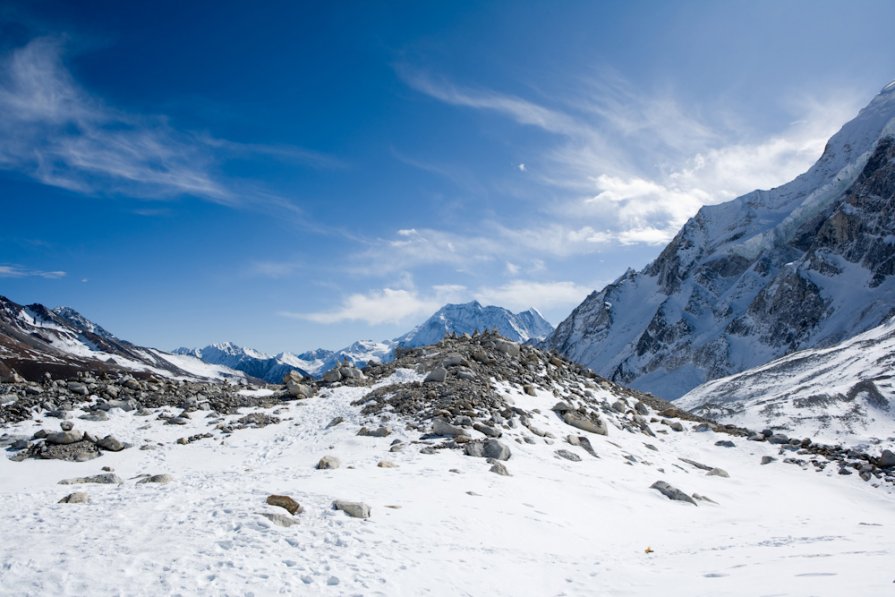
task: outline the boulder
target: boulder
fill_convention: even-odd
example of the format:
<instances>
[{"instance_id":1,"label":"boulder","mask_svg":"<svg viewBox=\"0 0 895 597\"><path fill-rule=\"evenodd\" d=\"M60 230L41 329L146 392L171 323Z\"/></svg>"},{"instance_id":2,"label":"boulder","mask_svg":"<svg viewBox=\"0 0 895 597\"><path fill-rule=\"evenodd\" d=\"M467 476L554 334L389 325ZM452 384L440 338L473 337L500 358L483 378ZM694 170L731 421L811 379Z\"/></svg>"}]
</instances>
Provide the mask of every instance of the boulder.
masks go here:
<instances>
[{"instance_id":1,"label":"boulder","mask_svg":"<svg viewBox=\"0 0 895 597\"><path fill-rule=\"evenodd\" d=\"M568 450L563 449L559 449L554 452L556 456L570 461L577 462L581 462L581 457L574 453Z\"/></svg>"},{"instance_id":2,"label":"boulder","mask_svg":"<svg viewBox=\"0 0 895 597\"><path fill-rule=\"evenodd\" d=\"M101 448L108 451L117 452L123 450L126 446L112 435L108 435L96 442L96 445Z\"/></svg>"},{"instance_id":3,"label":"boulder","mask_svg":"<svg viewBox=\"0 0 895 597\"><path fill-rule=\"evenodd\" d=\"M371 513L371 509L367 504L360 502L355 502L340 500L335 500L332 504L333 509L341 511L351 517L365 519L370 517Z\"/></svg>"},{"instance_id":4,"label":"boulder","mask_svg":"<svg viewBox=\"0 0 895 597\"><path fill-rule=\"evenodd\" d=\"M302 509L298 502L297 502L291 497L283 495L270 495L266 500L267 504L285 509L291 514L301 513Z\"/></svg>"},{"instance_id":5,"label":"boulder","mask_svg":"<svg viewBox=\"0 0 895 597\"><path fill-rule=\"evenodd\" d=\"M84 492L74 492L62 498L58 503L89 503L90 499L88 494Z\"/></svg>"},{"instance_id":6,"label":"boulder","mask_svg":"<svg viewBox=\"0 0 895 597\"><path fill-rule=\"evenodd\" d=\"M693 498L682 491L672 486L666 482L660 480L651 485L650 488L655 489L671 500L687 502L695 506L697 505Z\"/></svg>"},{"instance_id":7,"label":"boulder","mask_svg":"<svg viewBox=\"0 0 895 597\"><path fill-rule=\"evenodd\" d=\"M440 383L445 381L447 374L447 370L443 367L440 366L433 369L424 379L424 383Z\"/></svg>"},{"instance_id":8,"label":"boulder","mask_svg":"<svg viewBox=\"0 0 895 597\"><path fill-rule=\"evenodd\" d=\"M167 484L173 481L173 477L168 474L158 474L154 475L147 476L137 482L139 484L155 483L156 484Z\"/></svg>"},{"instance_id":9,"label":"boulder","mask_svg":"<svg viewBox=\"0 0 895 597\"><path fill-rule=\"evenodd\" d=\"M461 428L453 425L443 418L442 417L438 417L433 420L432 427L432 433L436 435L450 436L465 435L464 430Z\"/></svg>"},{"instance_id":10,"label":"boulder","mask_svg":"<svg viewBox=\"0 0 895 597\"><path fill-rule=\"evenodd\" d=\"M511 476L508 470L504 464L498 461L495 461L489 470L491 472L503 476Z\"/></svg>"},{"instance_id":11,"label":"boulder","mask_svg":"<svg viewBox=\"0 0 895 597\"><path fill-rule=\"evenodd\" d=\"M501 431L483 423L479 422L475 422L473 425L473 429L489 437L495 438L499 438L503 435Z\"/></svg>"},{"instance_id":12,"label":"boulder","mask_svg":"<svg viewBox=\"0 0 895 597\"><path fill-rule=\"evenodd\" d=\"M339 468L341 463L337 457L330 455L326 455L321 458L316 465L316 469L321 470L326 470L335 469Z\"/></svg>"},{"instance_id":13,"label":"boulder","mask_svg":"<svg viewBox=\"0 0 895 597\"><path fill-rule=\"evenodd\" d=\"M385 437L391 434L391 430L384 426L380 426L378 429L371 430L364 426L359 430L357 434L358 436L375 437Z\"/></svg>"},{"instance_id":14,"label":"boulder","mask_svg":"<svg viewBox=\"0 0 895 597\"><path fill-rule=\"evenodd\" d=\"M567 424L576 428L586 431L601 435L607 435L608 431L606 425L598 415L592 413L590 416L579 413L578 411L569 410L562 413L562 420Z\"/></svg>"},{"instance_id":15,"label":"boulder","mask_svg":"<svg viewBox=\"0 0 895 597\"><path fill-rule=\"evenodd\" d=\"M895 453L888 449L884 449L881 454L877 461L877 465L881 468L888 468L895 467Z\"/></svg>"},{"instance_id":16,"label":"boulder","mask_svg":"<svg viewBox=\"0 0 895 597\"><path fill-rule=\"evenodd\" d=\"M80 431L71 430L48 434L45 441L49 444L58 445L67 445L82 441L84 438L84 433Z\"/></svg>"},{"instance_id":17,"label":"boulder","mask_svg":"<svg viewBox=\"0 0 895 597\"><path fill-rule=\"evenodd\" d=\"M71 478L59 481L58 484L66 485L77 484L85 484L89 483L102 484L121 484L123 483L122 479L113 473L105 473L86 477Z\"/></svg>"}]
</instances>

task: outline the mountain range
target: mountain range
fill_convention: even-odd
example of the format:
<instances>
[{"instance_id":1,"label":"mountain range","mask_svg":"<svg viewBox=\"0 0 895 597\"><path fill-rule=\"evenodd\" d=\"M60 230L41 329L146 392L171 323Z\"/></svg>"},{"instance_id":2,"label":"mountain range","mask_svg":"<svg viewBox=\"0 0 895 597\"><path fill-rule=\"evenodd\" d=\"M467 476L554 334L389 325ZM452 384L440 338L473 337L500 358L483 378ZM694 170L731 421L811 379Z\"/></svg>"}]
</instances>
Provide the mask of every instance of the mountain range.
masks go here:
<instances>
[{"instance_id":1,"label":"mountain range","mask_svg":"<svg viewBox=\"0 0 895 597\"><path fill-rule=\"evenodd\" d=\"M789 183L770 190L757 190L726 203L704 207L688 221L657 259L639 271L630 270L603 289L588 296L556 329L545 345L615 381L669 399L677 398L704 382L748 369L798 350L829 346L881 324L895 309L895 165L895 81L830 139L820 159L806 172Z\"/></svg>"},{"instance_id":2,"label":"mountain range","mask_svg":"<svg viewBox=\"0 0 895 597\"><path fill-rule=\"evenodd\" d=\"M177 348L173 354L191 356L210 364L225 366L272 383L279 383L289 371L296 370L308 377L318 377L344 361L361 368L371 361L386 362L393 358L397 348L412 348L432 344L451 334L472 334L476 332L495 331L505 338L521 343L542 340L553 331L553 326L534 308L516 314L497 306L482 306L477 300L467 303L445 305L425 321L410 331L394 339L381 341L361 340L339 350L318 349L297 354L285 352L269 355L250 348L244 348L228 342L210 345L203 348Z\"/></svg>"}]
</instances>

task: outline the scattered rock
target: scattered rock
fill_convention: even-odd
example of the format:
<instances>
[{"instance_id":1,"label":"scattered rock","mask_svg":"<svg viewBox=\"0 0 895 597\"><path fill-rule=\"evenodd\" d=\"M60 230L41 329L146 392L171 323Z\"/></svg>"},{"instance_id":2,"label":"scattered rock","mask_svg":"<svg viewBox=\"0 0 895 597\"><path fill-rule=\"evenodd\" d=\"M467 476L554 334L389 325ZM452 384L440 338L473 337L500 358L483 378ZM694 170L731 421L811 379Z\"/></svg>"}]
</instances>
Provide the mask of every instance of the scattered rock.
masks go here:
<instances>
[{"instance_id":1,"label":"scattered rock","mask_svg":"<svg viewBox=\"0 0 895 597\"><path fill-rule=\"evenodd\" d=\"M710 470L705 474L708 476L717 476L727 478L729 478L729 474L723 469L715 467Z\"/></svg>"},{"instance_id":2,"label":"scattered rock","mask_svg":"<svg viewBox=\"0 0 895 597\"><path fill-rule=\"evenodd\" d=\"M98 447L108 451L117 452L126 448L125 444L121 442L112 435L107 435L96 443Z\"/></svg>"},{"instance_id":3,"label":"scattered rock","mask_svg":"<svg viewBox=\"0 0 895 597\"><path fill-rule=\"evenodd\" d=\"M342 511L350 517L366 519L370 517L371 513L371 509L367 504L360 502L353 502L341 500L336 500L332 502L333 509Z\"/></svg>"},{"instance_id":4,"label":"scattered rock","mask_svg":"<svg viewBox=\"0 0 895 597\"><path fill-rule=\"evenodd\" d=\"M568 450L563 449L559 449L554 452L556 456L570 461L577 462L581 462L581 457L574 453Z\"/></svg>"},{"instance_id":5,"label":"scattered rock","mask_svg":"<svg viewBox=\"0 0 895 597\"><path fill-rule=\"evenodd\" d=\"M511 476L508 470L504 464L498 461L494 461L489 471L496 474L503 476Z\"/></svg>"},{"instance_id":6,"label":"scattered rock","mask_svg":"<svg viewBox=\"0 0 895 597\"><path fill-rule=\"evenodd\" d=\"M883 468L888 468L895 467L895 453L888 449L884 449L879 457L876 462L878 467Z\"/></svg>"},{"instance_id":7,"label":"scattered rock","mask_svg":"<svg viewBox=\"0 0 895 597\"><path fill-rule=\"evenodd\" d=\"M139 484L153 483L160 484L167 484L173 481L173 477L169 474L156 474L144 478L137 482Z\"/></svg>"},{"instance_id":8,"label":"scattered rock","mask_svg":"<svg viewBox=\"0 0 895 597\"><path fill-rule=\"evenodd\" d=\"M433 420L432 429L432 434L443 436L451 436L464 435L465 431L461 428L453 425L442 417L438 417Z\"/></svg>"},{"instance_id":9,"label":"scattered rock","mask_svg":"<svg viewBox=\"0 0 895 597\"><path fill-rule=\"evenodd\" d=\"M77 484L85 484L89 483L102 484L119 484L123 483L122 479L113 473L105 473L86 477L71 478L59 481L58 484L66 485Z\"/></svg>"},{"instance_id":10,"label":"scattered rock","mask_svg":"<svg viewBox=\"0 0 895 597\"><path fill-rule=\"evenodd\" d=\"M329 429L338 425L344 422L344 418L341 416L336 416L326 425L325 429Z\"/></svg>"},{"instance_id":11,"label":"scattered rock","mask_svg":"<svg viewBox=\"0 0 895 597\"><path fill-rule=\"evenodd\" d=\"M439 366L432 370L424 379L424 383L440 383L445 381L447 376L447 370L443 367Z\"/></svg>"},{"instance_id":12,"label":"scattered rock","mask_svg":"<svg viewBox=\"0 0 895 597\"><path fill-rule=\"evenodd\" d=\"M576 428L586 431L601 435L607 435L608 431L606 425L598 415L592 413L590 416L574 411L570 410L562 413L562 420L567 424Z\"/></svg>"},{"instance_id":13,"label":"scattered rock","mask_svg":"<svg viewBox=\"0 0 895 597\"><path fill-rule=\"evenodd\" d=\"M316 465L316 469L323 470L336 469L340 467L340 461L337 457L330 455L326 455L321 458Z\"/></svg>"},{"instance_id":14,"label":"scattered rock","mask_svg":"<svg viewBox=\"0 0 895 597\"><path fill-rule=\"evenodd\" d=\"M397 466L394 462L387 460L382 460L378 462L377 466L380 468L396 468Z\"/></svg>"},{"instance_id":15,"label":"scattered rock","mask_svg":"<svg viewBox=\"0 0 895 597\"><path fill-rule=\"evenodd\" d=\"M733 441L729 440L718 440L720 441L716 441L714 445L720 447L731 448L735 447L735 443Z\"/></svg>"},{"instance_id":16,"label":"scattered rock","mask_svg":"<svg viewBox=\"0 0 895 597\"><path fill-rule=\"evenodd\" d=\"M670 499L676 501L681 501L690 503L694 505L697 505L693 498L682 491L672 486L666 482L660 480L651 485L650 488L655 489Z\"/></svg>"},{"instance_id":17,"label":"scattered rock","mask_svg":"<svg viewBox=\"0 0 895 597\"><path fill-rule=\"evenodd\" d=\"M292 515L303 512L299 503L289 496L281 495L270 495L266 500L267 504L285 509Z\"/></svg>"},{"instance_id":18,"label":"scattered rock","mask_svg":"<svg viewBox=\"0 0 895 597\"><path fill-rule=\"evenodd\" d=\"M357 434L358 436L375 437L385 437L391 434L391 430L384 426L380 426L380 427L374 430L370 430L364 426L359 430Z\"/></svg>"},{"instance_id":19,"label":"scattered rock","mask_svg":"<svg viewBox=\"0 0 895 597\"><path fill-rule=\"evenodd\" d=\"M89 503L90 499L88 494L84 492L74 492L62 498L58 503Z\"/></svg>"},{"instance_id":20,"label":"scattered rock","mask_svg":"<svg viewBox=\"0 0 895 597\"><path fill-rule=\"evenodd\" d=\"M761 459L761 465L766 465L775 461L777 459L771 456L763 456Z\"/></svg>"}]
</instances>

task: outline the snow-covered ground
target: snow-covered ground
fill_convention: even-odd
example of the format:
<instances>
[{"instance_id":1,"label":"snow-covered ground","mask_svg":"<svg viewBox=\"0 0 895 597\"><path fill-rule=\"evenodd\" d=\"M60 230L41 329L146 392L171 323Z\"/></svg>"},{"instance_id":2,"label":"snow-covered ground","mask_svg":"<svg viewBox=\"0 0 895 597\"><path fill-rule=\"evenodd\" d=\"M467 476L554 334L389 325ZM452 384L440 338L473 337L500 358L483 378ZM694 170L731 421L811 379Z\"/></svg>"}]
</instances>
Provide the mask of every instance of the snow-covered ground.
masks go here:
<instances>
[{"instance_id":1,"label":"snow-covered ground","mask_svg":"<svg viewBox=\"0 0 895 597\"><path fill-rule=\"evenodd\" d=\"M885 595L894 591L895 492L828 469L823 474L778 462L761 466L762 455L777 456L776 446L693 429L688 421L682 433L655 423L656 439L610 427L608 437L588 434L599 459L557 438L555 445L517 443L525 429L503 434L514 454L506 463L512 477L492 474L486 461L452 449L425 456L416 444L390 454L391 441L419 438L392 418L393 435L383 438L356 436L363 421L352 402L367 392L368 388L337 388L273 409L284 422L180 446L176 439L212 430L216 415L195 412L187 426L162 425L162 421L112 409L109 422L75 421L77 428L99 434L111 433L136 447L83 463L0 460L0 594L183 595L214 594L407 595ZM562 439L573 430L549 411L557 397L540 389L534 397L502 385L520 408L541 410L531 422ZM304 508L299 524L284 529L259 514L286 512L264 502L268 494L292 495ZM714 500L696 505L669 500L648 486L659 479ZM125 481L120 485L57 485L58 480L100 473L108 465ZM330 509L333 499L361 500L372 506L372 517L363 521ZM58 426L58 418L17 424L5 431L22 434ZM710 476L678 459L682 457L725 469L731 477ZM136 475L173 474L169 485L136 484ZM88 491L90 504L56 504L71 491ZM329 453L343 464L336 470L314 470L318 460ZM582 460L576 463L553 456L561 448L577 453ZM397 371L405 382L420 378L414 371ZM715 447L718 439L734 439L736 448ZM395 462L396 468L378 468L381 459ZM336 415L345 422L326 430Z\"/></svg>"}]
</instances>

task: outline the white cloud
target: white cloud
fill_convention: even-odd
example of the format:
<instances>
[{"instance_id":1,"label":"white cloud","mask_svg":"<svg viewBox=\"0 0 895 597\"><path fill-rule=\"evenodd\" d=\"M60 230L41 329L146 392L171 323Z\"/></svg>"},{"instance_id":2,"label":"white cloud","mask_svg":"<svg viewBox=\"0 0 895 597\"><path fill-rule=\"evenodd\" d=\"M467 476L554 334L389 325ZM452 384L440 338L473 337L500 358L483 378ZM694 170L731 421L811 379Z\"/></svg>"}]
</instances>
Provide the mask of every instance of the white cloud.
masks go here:
<instances>
[{"instance_id":1,"label":"white cloud","mask_svg":"<svg viewBox=\"0 0 895 597\"><path fill-rule=\"evenodd\" d=\"M63 271L44 271L25 268L15 265L0 265L0 278L15 278L36 277L48 279L59 279L64 277L68 274Z\"/></svg>"},{"instance_id":2,"label":"white cloud","mask_svg":"<svg viewBox=\"0 0 895 597\"><path fill-rule=\"evenodd\" d=\"M173 129L164 116L133 115L109 106L80 87L67 70L62 59L63 49L58 39L38 38L0 58L0 168L22 172L45 184L83 193L100 194L124 194L143 198L160 199L189 195L216 203L235 206L251 204L295 212L296 207L287 200L252 188L240 181L225 178L220 172L222 161L231 155L261 154L324 168L339 167L337 161L324 155L296 148L243 144Z\"/></svg>"},{"instance_id":3,"label":"white cloud","mask_svg":"<svg viewBox=\"0 0 895 597\"><path fill-rule=\"evenodd\" d=\"M564 307L572 308L580 303L593 289L569 281L542 282L523 280L513 280L501 286L481 288L475 292L475 298L485 304L492 304L516 311L522 310L534 307L540 310Z\"/></svg>"},{"instance_id":4,"label":"white cloud","mask_svg":"<svg viewBox=\"0 0 895 597\"><path fill-rule=\"evenodd\" d=\"M566 256L596 251L610 244L660 244L671 239L683 223L703 205L723 202L757 188L769 188L787 182L806 170L820 156L826 140L859 108L856 97L828 92L822 101L807 97L777 99L777 106L798 115L798 120L771 134L749 128L747 119L730 113L728 105L702 106L681 103L672 90L644 92L616 74L608 73L580 81L576 91L562 93L562 102L550 105L487 89L463 87L402 66L398 72L410 87L451 105L499 113L519 123L537 127L557 135L559 140L543 149L542 164L532 178L554 194L547 219L539 212L537 226L500 230L500 237L526 248L530 255Z\"/></svg>"},{"instance_id":5,"label":"white cloud","mask_svg":"<svg viewBox=\"0 0 895 597\"><path fill-rule=\"evenodd\" d=\"M342 301L341 305L333 310L309 313L280 312L282 316L305 320L322 324L331 324L349 321L360 321L370 325L397 324L429 316L458 291L462 291L463 286L441 286L433 289L434 293L429 296L422 296L414 289L405 289L385 288L362 294L352 294Z\"/></svg>"}]
</instances>

